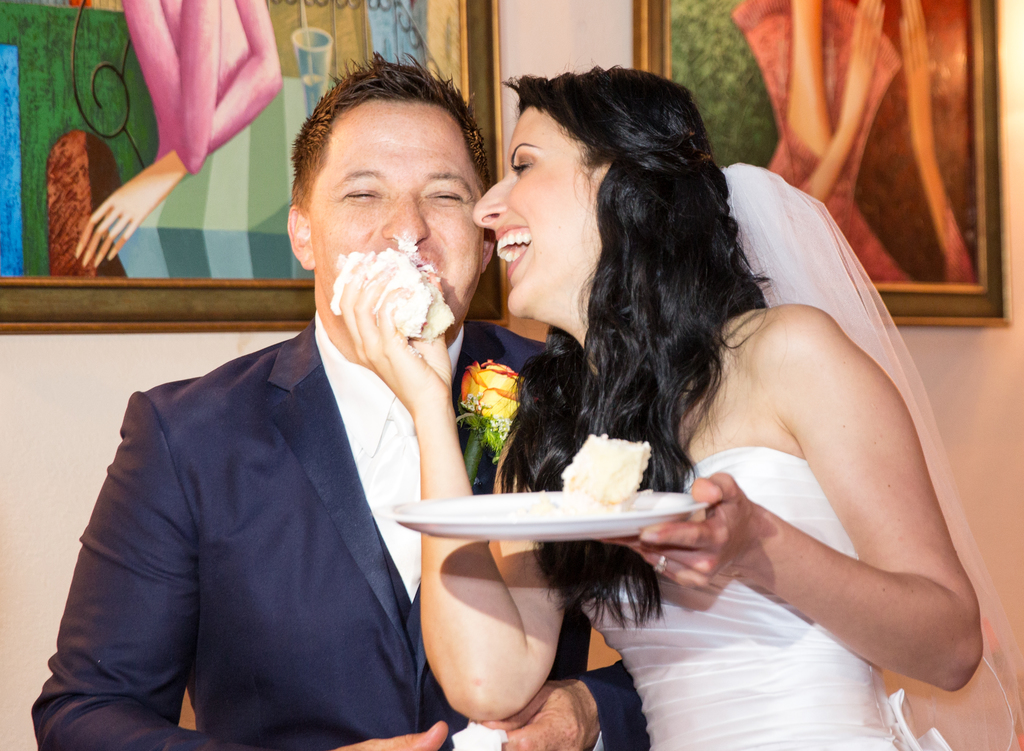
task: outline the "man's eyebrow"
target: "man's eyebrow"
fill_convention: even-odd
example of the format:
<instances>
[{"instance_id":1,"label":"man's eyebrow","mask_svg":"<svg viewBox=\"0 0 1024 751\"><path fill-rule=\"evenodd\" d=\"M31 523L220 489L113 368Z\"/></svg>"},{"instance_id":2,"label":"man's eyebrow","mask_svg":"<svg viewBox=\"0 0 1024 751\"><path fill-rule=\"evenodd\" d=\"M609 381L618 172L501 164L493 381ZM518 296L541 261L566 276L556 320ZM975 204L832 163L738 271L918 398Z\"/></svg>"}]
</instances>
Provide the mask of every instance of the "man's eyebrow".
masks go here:
<instances>
[{"instance_id":1,"label":"man's eyebrow","mask_svg":"<svg viewBox=\"0 0 1024 751\"><path fill-rule=\"evenodd\" d=\"M472 195L474 191L471 186L464 177L457 173L449 173L434 173L429 176L430 180L443 181L453 181L459 183L462 188L468 193Z\"/></svg>"},{"instance_id":2,"label":"man's eyebrow","mask_svg":"<svg viewBox=\"0 0 1024 751\"><path fill-rule=\"evenodd\" d=\"M441 173L432 173L427 177L431 181L453 181L458 183L468 194L473 194L472 186L458 173L443 172ZM340 184L343 185L352 181L364 178L384 179L383 174L378 171L370 169L365 169L352 172L345 175Z\"/></svg>"},{"instance_id":3,"label":"man's eyebrow","mask_svg":"<svg viewBox=\"0 0 1024 751\"><path fill-rule=\"evenodd\" d=\"M342 184L356 179L369 177L374 178L381 178L382 176L380 172L375 170L365 169L352 172L345 175L342 180Z\"/></svg>"}]
</instances>

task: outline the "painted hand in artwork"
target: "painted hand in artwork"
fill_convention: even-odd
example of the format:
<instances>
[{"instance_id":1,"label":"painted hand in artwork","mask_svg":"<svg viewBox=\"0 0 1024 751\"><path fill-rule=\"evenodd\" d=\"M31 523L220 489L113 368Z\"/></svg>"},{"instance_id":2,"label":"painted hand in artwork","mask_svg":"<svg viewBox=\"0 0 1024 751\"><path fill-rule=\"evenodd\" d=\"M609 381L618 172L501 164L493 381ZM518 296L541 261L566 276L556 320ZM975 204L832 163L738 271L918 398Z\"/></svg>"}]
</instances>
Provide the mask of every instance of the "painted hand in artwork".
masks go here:
<instances>
[{"instance_id":1,"label":"painted hand in artwork","mask_svg":"<svg viewBox=\"0 0 1024 751\"><path fill-rule=\"evenodd\" d=\"M75 251L75 255L86 268L92 264L96 268L104 261L115 257L140 224L173 189L188 172L176 153L172 151L151 165L108 197L89 218Z\"/></svg>"},{"instance_id":2,"label":"painted hand in artwork","mask_svg":"<svg viewBox=\"0 0 1024 751\"><path fill-rule=\"evenodd\" d=\"M908 116L913 149L929 206L930 215L944 256L946 281L970 283L976 281L970 257L951 212L949 201L939 168L933 126L928 44L923 12L920 0L902 0L902 15L900 23L902 55L907 85Z\"/></svg>"},{"instance_id":3,"label":"painted hand in artwork","mask_svg":"<svg viewBox=\"0 0 1024 751\"><path fill-rule=\"evenodd\" d=\"M884 17L884 6L881 0L863 0L858 4L851 45L851 52L839 120L839 128L849 127L855 131L859 128L870 91L882 35L882 25Z\"/></svg>"},{"instance_id":4,"label":"painted hand in artwork","mask_svg":"<svg viewBox=\"0 0 1024 751\"><path fill-rule=\"evenodd\" d=\"M825 201L829 198L847 160L862 126L865 110L871 91L882 35L882 25L884 18L884 6L881 0L861 0L857 7L842 103L836 129L817 167L802 187L805 191L819 200Z\"/></svg>"},{"instance_id":5,"label":"painted hand in artwork","mask_svg":"<svg viewBox=\"0 0 1024 751\"><path fill-rule=\"evenodd\" d=\"M75 252L84 265L100 263L115 256L148 214L169 194L186 173L198 173L207 156L248 126L281 89L282 79L273 28L265 0L123 0L124 11L132 43L149 90L160 135L160 146L156 162L112 194L91 216L84 229Z\"/></svg>"}]
</instances>

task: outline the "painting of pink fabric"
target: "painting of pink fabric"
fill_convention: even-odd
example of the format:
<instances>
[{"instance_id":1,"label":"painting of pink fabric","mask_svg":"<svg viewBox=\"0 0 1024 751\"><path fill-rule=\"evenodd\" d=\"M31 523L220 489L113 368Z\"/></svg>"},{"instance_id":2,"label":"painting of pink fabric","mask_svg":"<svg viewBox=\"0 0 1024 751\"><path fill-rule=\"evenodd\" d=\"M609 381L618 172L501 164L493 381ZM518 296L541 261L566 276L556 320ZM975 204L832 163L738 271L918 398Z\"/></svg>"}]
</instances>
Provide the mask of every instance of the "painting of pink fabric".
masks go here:
<instances>
[{"instance_id":1,"label":"painting of pink fabric","mask_svg":"<svg viewBox=\"0 0 1024 751\"><path fill-rule=\"evenodd\" d=\"M976 284L978 279L978 227L972 123L971 0L811 0L748 0L719 3L708 0L672 0L672 76L695 90L699 105L710 110L709 127L717 156L764 165L826 204L872 279L882 287L911 283ZM708 103L713 98L746 97L740 87L752 92L748 106ZM772 148L745 146L738 122L746 124L755 144L771 140ZM723 135L724 150L716 145L716 122L733 130ZM727 52L709 50L708 35ZM751 87L749 74L755 70L759 81ZM733 73L711 72L711 68L732 69Z\"/></svg>"}]
</instances>

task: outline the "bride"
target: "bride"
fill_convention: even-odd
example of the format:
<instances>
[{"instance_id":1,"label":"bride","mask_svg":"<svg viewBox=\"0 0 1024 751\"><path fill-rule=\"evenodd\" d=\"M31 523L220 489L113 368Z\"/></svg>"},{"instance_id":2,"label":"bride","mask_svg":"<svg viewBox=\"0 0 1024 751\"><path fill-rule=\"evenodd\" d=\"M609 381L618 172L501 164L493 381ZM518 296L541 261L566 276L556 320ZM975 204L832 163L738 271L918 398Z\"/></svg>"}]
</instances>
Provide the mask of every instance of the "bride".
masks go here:
<instances>
[{"instance_id":1,"label":"bride","mask_svg":"<svg viewBox=\"0 0 1024 751\"><path fill-rule=\"evenodd\" d=\"M898 698L884 699L880 668L953 692L969 683L984 655L979 602L948 529L915 421L918 409L866 278L821 206L756 167L717 168L700 116L685 88L636 70L596 70L549 79L525 77L511 84L519 96L520 118L511 141L508 175L477 203L475 221L495 233L500 254L508 261L510 312L552 325L545 352L522 369L518 410L498 478L503 491L560 490L560 474L589 433L650 442L653 451L643 488L687 492L712 505L705 519L650 528L634 540L520 544L424 538L421 604L426 655L452 706L475 720L500 720L526 706L550 673L563 613L582 609L623 657L644 702L653 749L915 749ZM365 363L380 374L413 415L420 446L422 498L469 496L450 398L450 363L443 345L416 343L417 359L385 315L378 323L372 313L382 282L347 288L342 313ZM968 710L973 733L1007 723L1005 705L1000 716ZM920 741L926 749L946 747L935 732ZM1003 738L959 748L1007 748Z\"/></svg>"}]
</instances>

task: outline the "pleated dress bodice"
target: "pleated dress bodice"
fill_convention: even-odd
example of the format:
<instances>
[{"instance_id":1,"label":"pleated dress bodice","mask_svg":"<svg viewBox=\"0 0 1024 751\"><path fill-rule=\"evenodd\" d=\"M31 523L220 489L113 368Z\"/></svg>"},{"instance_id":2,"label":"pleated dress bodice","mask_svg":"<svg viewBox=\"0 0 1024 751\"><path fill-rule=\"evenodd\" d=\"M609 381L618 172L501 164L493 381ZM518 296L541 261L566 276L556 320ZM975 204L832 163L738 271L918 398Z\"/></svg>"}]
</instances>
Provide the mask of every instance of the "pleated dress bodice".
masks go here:
<instances>
[{"instance_id":1,"label":"pleated dress bodice","mask_svg":"<svg viewBox=\"0 0 1024 751\"><path fill-rule=\"evenodd\" d=\"M878 671L821 627L774 594L722 573L705 588L684 588L662 577L662 617L639 628L618 625L605 615L593 619L609 645L620 653L642 698L653 751L731 751L741 749L855 749L886 751L901 747ZM770 448L734 448L708 457L694 468L697 477L722 472L731 474L750 499L820 541L853 558L857 552L805 460Z\"/></svg>"}]
</instances>

